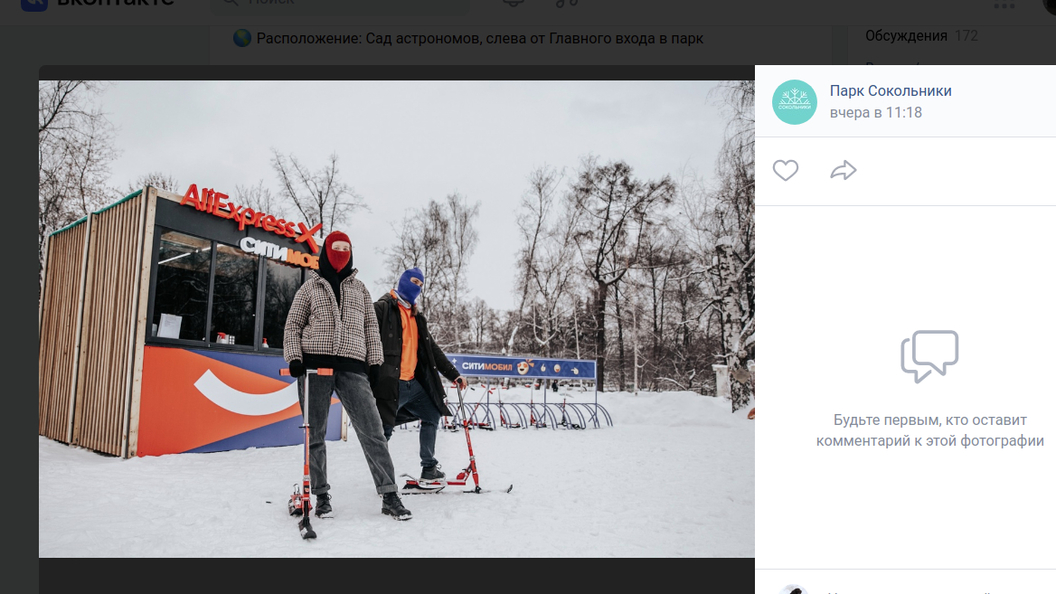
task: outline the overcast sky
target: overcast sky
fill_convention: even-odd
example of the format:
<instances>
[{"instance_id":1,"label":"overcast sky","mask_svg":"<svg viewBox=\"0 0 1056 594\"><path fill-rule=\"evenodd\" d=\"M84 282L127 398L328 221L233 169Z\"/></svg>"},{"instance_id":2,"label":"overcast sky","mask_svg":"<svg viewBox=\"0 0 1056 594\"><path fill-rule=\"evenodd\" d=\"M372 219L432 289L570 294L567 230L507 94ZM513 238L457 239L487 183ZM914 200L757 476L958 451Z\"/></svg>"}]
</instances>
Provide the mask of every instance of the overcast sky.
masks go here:
<instances>
[{"instance_id":1,"label":"overcast sky","mask_svg":"<svg viewBox=\"0 0 1056 594\"><path fill-rule=\"evenodd\" d=\"M602 161L625 160L640 178L654 179L689 168L710 178L725 126L713 82L635 81L611 82L376 82L372 81L272 82L119 82L114 83L100 98L102 108L118 129L116 143L121 155L111 166L111 185L123 190L140 176L155 170L179 180L181 194L190 183L234 195L235 185L255 185L260 179L277 194L280 185L270 163L273 148L296 159L313 171L323 167L329 154L337 152L340 178L354 188L371 210L358 212L344 230L353 239L359 275L375 298L389 283L380 251L393 243L394 228L411 211L456 191L481 207L475 224L480 241L468 267L468 290L496 309L515 309L514 283L516 253L520 249L514 217L530 171L544 164L567 169L566 181L573 178L582 156L594 154Z\"/></svg>"}]
</instances>

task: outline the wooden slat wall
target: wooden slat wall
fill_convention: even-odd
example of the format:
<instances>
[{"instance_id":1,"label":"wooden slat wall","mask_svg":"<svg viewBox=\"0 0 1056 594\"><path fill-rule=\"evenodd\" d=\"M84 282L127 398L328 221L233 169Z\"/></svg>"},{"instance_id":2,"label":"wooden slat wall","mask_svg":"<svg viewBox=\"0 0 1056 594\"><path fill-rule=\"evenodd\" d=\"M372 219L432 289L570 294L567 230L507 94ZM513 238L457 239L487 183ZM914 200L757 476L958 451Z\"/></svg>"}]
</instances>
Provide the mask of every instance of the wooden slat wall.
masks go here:
<instances>
[{"instance_id":1,"label":"wooden slat wall","mask_svg":"<svg viewBox=\"0 0 1056 594\"><path fill-rule=\"evenodd\" d=\"M83 278L83 262L88 226L87 222L83 222L49 237L44 291L39 315L38 410L38 434L67 444L69 439L71 399L76 371L76 347L80 294Z\"/></svg>"},{"instance_id":2,"label":"wooden slat wall","mask_svg":"<svg viewBox=\"0 0 1056 594\"><path fill-rule=\"evenodd\" d=\"M141 244L144 248L140 257L140 277L137 301L134 305L134 313L136 317L136 323L134 339L135 350L131 364L131 374L128 398L128 411L129 417L125 425L127 433L127 444L124 457L135 457L138 452L138 439L139 415L142 392L142 377L146 331L150 325L147 320L150 275L158 197L179 201L180 196L151 187L147 187L147 200L144 205L145 219Z\"/></svg>"},{"instance_id":3,"label":"wooden slat wall","mask_svg":"<svg viewBox=\"0 0 1056 594\"><path fill-rule=\"evenodd\" d=\"M141 209L145 198L142 194L93 216L82 327L82 335L71 444L114 455L123 455L124 426L127 413L127 397L130 363L135 347L130 338L134 325L139 296L135 294L140 273Z\"/></svg>"}]
</instances>

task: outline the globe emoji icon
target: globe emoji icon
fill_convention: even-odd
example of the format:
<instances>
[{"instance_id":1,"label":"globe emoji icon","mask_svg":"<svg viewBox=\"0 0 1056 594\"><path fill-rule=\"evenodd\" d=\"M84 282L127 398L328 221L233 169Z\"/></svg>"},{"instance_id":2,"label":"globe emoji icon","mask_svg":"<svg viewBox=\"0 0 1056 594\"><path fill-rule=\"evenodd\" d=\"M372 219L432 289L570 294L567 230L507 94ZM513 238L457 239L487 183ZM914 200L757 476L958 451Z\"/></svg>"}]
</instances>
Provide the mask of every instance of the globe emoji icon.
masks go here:
<instances>
[{"instance_id":1,"label":"globe emoji icon","mask_svg":"<svg viewBox=\"0 0 1056 594\"><path fill-rule=\"evenodd\" d=\"M251 35L249 31L245 29L240 29L235 32L233 38L236 45L240 47L245 47L249 45L251 41Z\"/></svg>"}]
</instances>

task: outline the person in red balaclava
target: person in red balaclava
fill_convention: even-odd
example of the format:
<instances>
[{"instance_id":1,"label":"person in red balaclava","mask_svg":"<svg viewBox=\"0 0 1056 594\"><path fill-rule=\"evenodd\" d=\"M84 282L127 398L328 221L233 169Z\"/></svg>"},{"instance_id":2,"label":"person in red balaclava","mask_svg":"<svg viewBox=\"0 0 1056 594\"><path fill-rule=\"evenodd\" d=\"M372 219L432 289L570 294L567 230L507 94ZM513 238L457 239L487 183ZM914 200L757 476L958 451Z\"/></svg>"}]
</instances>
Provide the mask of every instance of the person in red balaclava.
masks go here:
<instances>
[{"instance_id":1,"label":"person in red balaclava","mask_svg":"<svg viewBox=\"0 0 1056 594\"><path fill-rule=\"evenodd\" d=\"M357 269L352 267L351 242L345 232L333 231L325 239L318 272L311 271L293 299L285 324L283 350L291 375L298 378L299 405L305 406L303 377L307 369L330 368L335 372L332 376L317 375L311 379L308 400L310 424L309 461L312 492L316 497L315 513L319 517L333 514L328 480L325 436L332 393L336 394L349 417L364 452L377 492L383 499L382 512L398 520L410 520L411 514L403 505L397 493L394 468L381 422L368 379L369 366L383 363L382 345L372 300L364 284L356 278Z\"/></svg>"}]
</instances>

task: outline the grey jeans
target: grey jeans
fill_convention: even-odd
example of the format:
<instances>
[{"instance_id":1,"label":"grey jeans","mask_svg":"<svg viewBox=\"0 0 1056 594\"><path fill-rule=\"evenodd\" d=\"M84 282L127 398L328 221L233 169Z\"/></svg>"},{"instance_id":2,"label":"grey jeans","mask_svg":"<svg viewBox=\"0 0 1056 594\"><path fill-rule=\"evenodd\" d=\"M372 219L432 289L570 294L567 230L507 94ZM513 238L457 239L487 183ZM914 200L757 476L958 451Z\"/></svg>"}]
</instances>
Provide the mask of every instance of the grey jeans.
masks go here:
<instances>
[{"instance_id":1,"label":"grey jeans","mask_svg":"<svg viewBox=\"0 0 1056 594\"><path fill-rule=\"evenodd\" d=\"M383 431L381 419L366 375L347 371L335 371L333 376L325 376L312 373L309 381L310 393L309 422L310 426L309 443L309 463L313 494L327 493L330 488L327 478L326 444L325 439L331 396L335 391L350 419L363 451L378 494L397 492L394 467ZM303 416L304 396L304 376L298 378L299 401Z\"/></svg>"}]
</instances>

